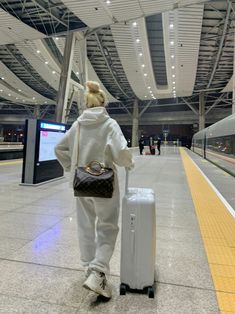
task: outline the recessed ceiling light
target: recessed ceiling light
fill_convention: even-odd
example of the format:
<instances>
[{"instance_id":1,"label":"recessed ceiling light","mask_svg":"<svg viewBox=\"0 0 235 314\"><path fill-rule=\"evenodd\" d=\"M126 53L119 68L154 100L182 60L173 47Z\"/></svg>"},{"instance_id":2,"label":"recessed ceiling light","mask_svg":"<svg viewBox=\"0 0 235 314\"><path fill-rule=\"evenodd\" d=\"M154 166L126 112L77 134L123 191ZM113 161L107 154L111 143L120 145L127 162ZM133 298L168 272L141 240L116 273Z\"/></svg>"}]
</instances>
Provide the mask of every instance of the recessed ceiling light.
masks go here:
<instances>
[{"instance_id":1,"label":"recessed ceiling light","mask_svg":"<svg viewBox=\"0 0 235 314\"><path fill-rule=\"evenodd\" d=\"M23 101L24 102L25 102L24 98Z\"/></svg>"},{"instance_id":2,"label":"recessed ceiling light","mask_svg":"<svg viewBox=\"0 0 235 314\"><path fill-rule=\"evenodd\" d=\"M173 29L174 27L173 23L170 24L170 29Z\"/></svg>"},{"instance_id":3,"label":"recessed ceiling light","mask_svg":"<svg viewBox=\"0 0 235 314\"><path fill-rule=\"evenodd\" d=\"M139 53L139 56L143 56L143 54L141 53Z\"/></svg>"},{"instance_id":4,"label":"recessed ceiling light","mask_svg":"<svg viewBox=\"0 0 235 314\"><path fill-rule=\"evenodd\" d=\"M148 90L149 89L152 87L148 86Z\"/></svg>"},{"instance_id":5,"label":"recessed ceiling light","mask_svg":"<svg viewBox=\"0 0 235 314\"><path fill-rule=\"evenodd\" d=\"M79 72L76 72L76 75L79 75Z\"/></svg>"},{"instance_id":6,"label":"recessed ceiling light","mask_svg":"<svg viewBox=\"0 0 235 314\"><path fill-rule=\"evenodd\" d=\"M143 96L146 98L147 98L147 96Z\"/></svg>"},{"instance_id":7,"label":"recessed ceiling light","mask_svg":"<svg viewBox=\"0 0 235 314\"><path fill-rule=\"evenodd\" d=\"M174 41L171 41L170 44L173 45L174 45Z\"/></svg>"},{"instance_id":8,"label":"recessed ceiling light","mask_svg":"<svg viewBox=\"0 0 235 314\"><path fill-rule=\"evenodd\" d=\"M21 89L18 89L19 92L21 92Z\"/></svg>"},{"instance_id":9,"label":"recessed ceiling light","mask_svg":"<svg viewBox=\"0 0 235 314\"><path fill-rule=\"evenodd\" d=\"M38 55L40 52L40 50L37 50Z\"/></svg>"},{"instance_id":10,"label":"recessed ceiling light","mask_svg":"<svg viewBox=\"0 0 235 314\"><path fill-rule=\"evenodd\" d=\"M174 89L177 87L173 86L173 90Z\"/></svg>"},{"instance_id":11,"label":"recessed ceiling light","mask_svg":"<svg viewBox=\"0 0 235 314\"><path fill-rule=\"evenodd\" d=\"M175 69L175 66L170 67L173 69Z\"/></svg>"},{"instance_id":12,"label":"recessed ceiling light","mask_svg":"<svg viewBox=\"0 0 235 314\"><path fill-rule=\"evenodd\" d=\"M132 24L135 28L137 26L137 22L133 22Z\"/></svg>"},{"instance_id":13,"label":"recessed ceiling light","mask_svg":"<svg viewBox=\"0 0 235 314\"><path fill-rule=\"evenodd\" d=\"M8 94L8 96L11 96L11 94Z\"/></svg>"},{"instance_id":14,"label":"recessed ceiling light","mask_svg":"<svg viewBox=\"0 0 235 314\"><path fill-rule=\"evenodd\" d=\"M106 4L111 4L111 1L110 0L106 0Z\"/></svg>"},{"instance_id":15,"label":"recessed ceiling light","mask_svg":"<svg viewBox=\"0 0 235 314\"><path fill-rule=\"evenodd\" d=\"M152 93L151 89L149 92Z\"/></svg>"},{"instance_id":16,"label":"recessed ceiling light","mask_svg":"<svg viewBox=\"0 0 235 314\"><path fill-rule=\"evenodd\" d=\"M142 64L142 67L145 67L145 64Z\"/></svg>"},{"instance_id":17,"label":"recessed ceiling light","mask_svg":"<svg viewBox=\"0 0 235 314\"><path fill-rule=\"evenodd\" d=\"M174 57L174 55L171 55L172 60Z\"/></svg>"},{"instance_id":18,"label":"recessed ceiling light","mask_svg":"<svg viewBox=\"0 0 235 314\"><path fill-rule=\"evenodd\" d=\"M147 73L144 73L144 76L147 76Z\"/></svg>"},{"instance_id":19,"label":"recessed ceiling light","mask_svg":"<svg viewBox=\"0 0 235 314\"><path fill-rule=\"evenodd\" d=\"M175 81L173 81L173 84L175 84Z\"/></svg>"},{"instance_id":20,"label":"recessed ceiling light","mask_svg":"<svg viewBox=\"0 0 235 314\"><path fill-rule=\"evenodd\" d=\"M1 92L3 92L2 88L0 91Z\"/></svg>"},{"instance_id":21,"label":"recessed ceiling light","mask_svg":"<svg viewBox=\"0 0 235 314\"><path fill-rule=\"evenodd\" d=\"M139 43L140 41L139 37L138 39L137 37L136 42Z\"/></svg>"},{"instance_id":22,"label":"recessed ceiling light","mask_svg":"<svg viewBox=\"0 0 235 314\"><path fill-rule=\"evenodd\" d=\"M176 98L176 95L172 96L175 98Z\"/></svg>"},{"instance_id":23,"label":"recessed ceiling light","mask_svg":"<svg viewBox=\"0 0 235 314\"><path fill-rule=\"evenodd\" d=\"M46 104L47 104L47 101L43 102Z\"/></svg>"},{"instance_id":24,"label":"recessed ceiling light","mask_svg":"<svg viewBox=\"0 0 235 314\"><path fill-rule=\"evenodd\" d=\"M175 75L175 74L173 74L172 76L174 79Z\"/></svg>"},{"instance_id":25,"label":"recessed ceiling light","mask_svg":"<svg viewBox=\"0 0 235 314\"><path fill-rule=\"evenodd\" d=\"M16 101L18 98L19 97L16 97Z\"/></svg>"},{"instance_id":26,"label":"recessed ceiling light","mask_svg":"<svg viewBox=\"0 0 235 314\"><path fill-rule=\"evenodd\" d=\"M35 100L35 97L33 97L33 100Z\"/></svg>"},{"instance_id":27,"label":"recessed ceiling light","mask_svg":"<svg viewBox=\"0 0 235 314\"><path fill-rule=\"evenodd\" d=\"M6 78L3 77L0 79L4 80Z\"/></svg>"},{"instance_id":28,"label":"recessed ceiling light","mask_svg":"<svg viewBox=\"0 0 235 314\"><path fill-rule=\"evenodd\" d=\"M45 60L45 64L48 64L50 62L46 61Z\"/></svg>"},{"instance_id":29,"label":"recessed ceiling light","mask_svg":"<svg viewBox=\"0 0 235 314\"><path fill-rule=\"evenodd\" d=\"M59 38L57 37L54 39L59 40Z\"/></svg>"},{"instance_id":30,"label":"recessed ceiling light","mask_svg":"<svg viewBox=\"0 0 235 314\"><path fill-rule=\"evenodd\" d=\"M52 70L52 74L55 74L57 72L53 71Z\"/></svg>"}]
</instances>

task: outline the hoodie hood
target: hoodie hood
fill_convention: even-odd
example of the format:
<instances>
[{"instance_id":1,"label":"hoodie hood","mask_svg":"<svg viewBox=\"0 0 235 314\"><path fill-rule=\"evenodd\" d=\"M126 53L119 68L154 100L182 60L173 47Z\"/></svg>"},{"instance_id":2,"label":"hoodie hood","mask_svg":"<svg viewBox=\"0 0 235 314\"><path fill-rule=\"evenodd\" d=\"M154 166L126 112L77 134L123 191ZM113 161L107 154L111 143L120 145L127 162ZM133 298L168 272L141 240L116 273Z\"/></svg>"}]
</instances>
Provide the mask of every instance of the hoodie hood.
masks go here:
<instances>
[{"instance_id":1,"label":"hoodie hood","mask_svg":"<svg viewBox=\"0 0 235 314\"><path fill-rule=\"evenodd\" d=\"M105 108L103 107L95 107L93 108L89 108L85 110L84 111L81 116L78 117L77 121L82 125L90 125L99 124L110 118Z\"/></svg>"}]
</instances>

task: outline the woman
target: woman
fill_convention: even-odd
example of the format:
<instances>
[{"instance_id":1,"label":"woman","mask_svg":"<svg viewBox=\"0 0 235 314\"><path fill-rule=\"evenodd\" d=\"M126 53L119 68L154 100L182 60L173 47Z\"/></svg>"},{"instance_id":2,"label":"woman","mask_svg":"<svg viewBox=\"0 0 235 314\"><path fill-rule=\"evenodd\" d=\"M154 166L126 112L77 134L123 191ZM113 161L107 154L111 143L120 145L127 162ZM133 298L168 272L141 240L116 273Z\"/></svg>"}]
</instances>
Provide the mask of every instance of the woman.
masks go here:
<instances>
[{"instance_id":1,"label":"woman","mask_svg":"<svg viewBox=\"0 0 235 314\"><path fill-rule=\"evenodd\" d=\"M111 298L111 290L106 279L106 275L109 271L109 263L114 250L116 239L118 232L118 222L120 198L118 184L118 180L115 169L115 164L126 167L130 169L134 166L131 153L128 149L126 141L119 126L116 121L110 118L105 108L106 98L104 93L97 82L88 81L86 84L88 90L85 96L86 104L87 109L83 113L73 124L62 140L55 146L55 153L58 160L66 171L70 171L71 182L73 181L75 170L78 166L84 167L90 162L96 160L115 171L114 190L112 198L104 198L86 197L76 198L77 202L77 215L79 242L81 259L81 263L86 269L86 280L83 285L86 288L91 290L104 297Z\"/></svg>"}]
</instances>

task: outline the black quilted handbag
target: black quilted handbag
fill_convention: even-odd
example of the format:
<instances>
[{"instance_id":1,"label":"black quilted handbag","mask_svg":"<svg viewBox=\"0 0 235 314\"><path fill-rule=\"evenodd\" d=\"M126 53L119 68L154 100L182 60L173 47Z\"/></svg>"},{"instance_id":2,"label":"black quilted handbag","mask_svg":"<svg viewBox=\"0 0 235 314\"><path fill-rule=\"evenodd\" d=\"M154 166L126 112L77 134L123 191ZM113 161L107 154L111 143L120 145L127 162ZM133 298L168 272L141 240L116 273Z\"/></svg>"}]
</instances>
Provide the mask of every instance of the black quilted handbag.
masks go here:
<instances>
[{"instance_id":1,"label":"black quilted handbag","mask_svg":"<svg viewBox=\"0 0 235 314\"><path fill-rule=\"evenodd\" d=\"M73 184L74 192L74 197L93 197L108 198L112 198L114 181L114 173L112 169L103 167L98 161L92 161L85 167L78 167L75 172L74 180Z\"/></svg>"}]
</instances>

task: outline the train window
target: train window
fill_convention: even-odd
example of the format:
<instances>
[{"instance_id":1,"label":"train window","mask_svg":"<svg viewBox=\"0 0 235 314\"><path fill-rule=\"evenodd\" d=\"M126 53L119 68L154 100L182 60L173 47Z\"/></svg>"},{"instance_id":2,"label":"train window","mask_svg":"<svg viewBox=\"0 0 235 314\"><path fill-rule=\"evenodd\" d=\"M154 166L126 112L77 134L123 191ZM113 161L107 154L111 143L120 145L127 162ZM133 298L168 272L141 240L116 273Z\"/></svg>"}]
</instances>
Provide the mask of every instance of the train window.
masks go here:
<instances>
[{"instance_id":1,"label":"train window","mask_svg":"<svg viewBox=\"0 0 235 314\"><path fill-rule=\"evenodd\" d=\"M232 155L232 157L235 157L235 135L230 135L232 136L228 136L213 138L211 138L207 140L207 148L210 150L212 150L222 154L228 155Z\"/></svg>"},{"instance_id":2,"label":"train window","mask_svg":"<svg viewBox=\"0 0 235 314\"><path fill-rule=\"evenodd\" d=\"M202 140L200 139L195 139L194 144L195 147L200 147L201 149L202 145Z\"/></svg>"}]
</instances>

